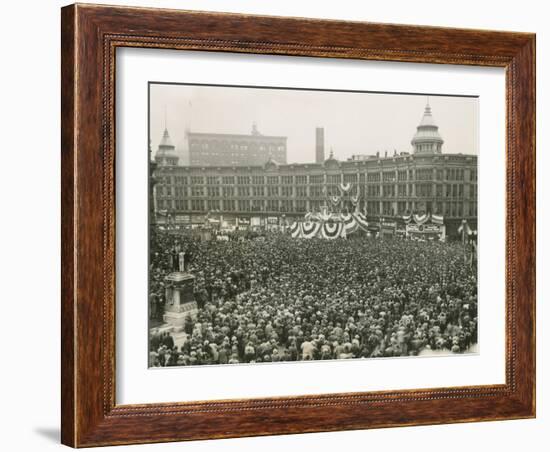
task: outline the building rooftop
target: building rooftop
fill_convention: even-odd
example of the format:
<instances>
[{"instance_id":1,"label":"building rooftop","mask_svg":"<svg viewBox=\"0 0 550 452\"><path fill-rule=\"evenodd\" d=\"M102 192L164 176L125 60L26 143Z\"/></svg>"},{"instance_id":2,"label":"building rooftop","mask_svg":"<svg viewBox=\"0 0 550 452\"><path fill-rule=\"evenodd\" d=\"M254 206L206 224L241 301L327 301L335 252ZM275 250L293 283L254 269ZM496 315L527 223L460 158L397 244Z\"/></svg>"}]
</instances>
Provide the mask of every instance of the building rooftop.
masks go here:
<instances>
[{"instance_id":1,"label":"building rooftop","mask_svg":"<svg viewBox=\"0 0 550 452\"><path fill-rule=\"evenodd\" d=\"M174 147L173 143L172 143L168 130L165 128L162 138L159 144L159 147Z\"/></svg>"},{"instance_id":2,"label":"building rooftop","mask_svg":"<svg viewBox=\"0 0 550 452\"><path fill-rule=\"evenodd\" d=\"M414 152L419 154L422 153L441 153L441 147L444 142L440 134L432 114L431 108L428 101L426 105L423 116L420 123L417 127L417 130L410 143L414 146Z\"/></svg>"},{"instance_id":3,"label":"building rooftop","mask_svg":"<svg viewBox=\"0 0 550 452\"><path fill-rule=\"evenodd\" d=\"M267 135L259 134L240 134L220 133L198 132L188 132L188 138L199 137L218 137L231 138L254 139L280 139L287 140L286 136Z\"/></svg>"},{"instance_id":4,"label":"building rooftop","mask_svg":"<svg viewBox=\"0 0 550 452\"><path fill-rule=\"evenodd\" d=\"M419 127L423 127L428 126L437 127L437 126L432 115L431 108L429 104L429 103L425 106L425 110L423 116L419 125Z\"/></svg>"},{"instance_id":5,"label":"building rooftop","mask_svg":"<svg viewBox=\"0 0 550 452\"><path fill-rule=\"evenodd\" d=\"M300 170L301 168L325 170L336 166L344 168L351 168L361 166L371 166L377 164L383 165L395 161L402 161L407 159L416 160L436 160L440 161L451 160L455 160L466 161L470 159L477 160L477 154L416 154L403 153L386 157L382 156L359 160L346 160L328 159L321 163L312 162L310 163L278 163L273 160L268 160L264 165L180 165L171 167L170 170L177 168L192 170L204 169L206 171L214 169L217 170L233 170L237 168L252 170L265 170L267 163L270 168L276 167L279 171L292 170ZM327 161L333 165L326 166Z\"/></svg>"}]
</instances>

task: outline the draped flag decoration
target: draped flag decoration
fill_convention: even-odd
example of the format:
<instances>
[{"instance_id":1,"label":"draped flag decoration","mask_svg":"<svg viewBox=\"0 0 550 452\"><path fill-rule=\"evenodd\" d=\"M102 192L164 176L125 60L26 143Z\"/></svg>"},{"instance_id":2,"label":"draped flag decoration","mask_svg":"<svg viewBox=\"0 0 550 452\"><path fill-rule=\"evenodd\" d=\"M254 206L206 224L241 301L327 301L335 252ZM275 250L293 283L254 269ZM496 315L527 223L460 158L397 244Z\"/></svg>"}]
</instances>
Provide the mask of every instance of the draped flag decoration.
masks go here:
<instances>
[{"instance_id":1,"label":"draped flag decoration","mask_svg":"<svg viewBox=\"0 0 550 452\"><path fill-rule=\"evenodd\" d=\"M351 187L351 183L341 183L340 186L340 190L344 193L348 193L350 191Z\"/></svg>"},{"instance_id":2,"label":"draped flag decoration","mask_svg":"<svg viewBox=\"0 0 550 452\"><path fill-rule=\"evenodd\" d=\"M296 221L285 230L294 238L307 239L319 238L333 240L339 238L347 238L350 234L363 233L369 236L382 234L404 236L408 238L423 240L427 239L432 240L436 238L439 233L439 240L445 240L446 228L443 215L433 214L429 212L420 214L414 213L402 216L400 220L380 217L373 222L369 223L365 203L361 203L361 193L358 185L347 182L331 185L331 191L327 190L327 186L323 184L322 191L324 201L323 206L312 202L312 206L317 207L318 211L308 211L303 218ZM475 231L472 231L465 220L458 230L463 236L463 240L474 240Z\"/></svg>"},{"instance_id":3,"label":"draped flag decoration","mask_svg":"<svg viewBox=\"0 0 550 452\"><path fill-rule=\"evenodd\" d=\"M444 225L444 217L441 215L427 213L422 215L414 214L405 215L402 217L405 223L410 223L412 220L416 225L421 225L426 223L430 220L433 224Z\"/></svg>"},{"instance_id":4,"label":"draped flag decoration","mask_svg":"<svg viewBox=\"0 0 550 452\"><path fill-rule=\"evenodd\" d=\"M420 225L426 223L430 218L430 214L426 213L421 215L413 214L413 218L416 224Z\"/></svg>"},{"instance_id":5,"label":"draped flag decoration","mask_svg":"<svg viewBox=\"0 0 550 452\"><path fill-rule=\"evenodd\" d=\"M310 212L305 215L304 220L309 221L322 221L321 214L322 213Z\"/></svg>"},{"instance_id":6,"label":"draped flag decoration","mask_svg":"<svg viewBox=\"0 0 550 452\"><path fill-rule=\"evenodd\" d=\"M362 213L358 212L353 214L355 219L356 219L358 225L364 232L368 231L368 225L367 216Z\"/></svg>"},{"instance_id":7,"label":"draped flag decoration","mask_svg":"<svg viewBox=\"0 0 550 452\"><path fill-rule=\"evenodd\" d=\"M302 237L307 239L314 238L317 234L320 228L321 224L318 222L315 222L310 221L302 223Z\"/></svg>"},{"instance_id":8,"label":"draped flag decoration","mask_svg":"<svg viewBox=\"0 0 550 452\"><path fill-rule=\"evenodd\" d=\"M292 237L306 239L320 238L333 240L339 238L347 238L350 234L361 233L370 236L382 234L393 235L420 240L435 240L439 234L439 240L445 240L446 232L446 226L443 215L428 212L424 213L411 213L398 219L394 217L384 219L379 217L369 224L365 203L361 203L361 194L358 186L350 183L338 183L336 192L327 190L325 185L322 189L324 200L324 205L313 204L319 211L309 211L300 219L291 225L287 230ZM465 241L475 240L475 233L464 220L458 231L462 234Z\"/></svg>"},{"instance_id":9,"label":"draped flag decoration","mask_svg":"<svg viewBox=\"0 0 550 452\"><path fill-rule=\"evenodd\" d=\"M344 226L344 231L348 234L354 233L358 228L359 226L356 219L355 220L355 216L351 214L346 214L348 215L342 215L342 218Z\"/></svg>"},{"instance_id":10,"label":"draped flag decoration","mask_svg":"<svg viewBox=\"0 0 550 452\"><path fill-rule=\"evenodd\" d=\"M320 212L318 216L321 221L324 222L328 221L330 219L331 215L332 214L325 209L322 209L324 210Z\"/></svg>"},{"instance_id":11,"label":"draped flag decoration","mask_svg":"<svg viewBox=\"0 0 550 452\"><path fill-rule=\"evenodd\" d=\"M294 222L290 227L290 233L292 238L297 238L301 237L301 223L297 222Z\"/></svg>"},{"instance_id":12,"label":"draped flag decoration","mask_svg":"<svg viewBox=\"0 0 550 452\"><path fill-rule=\"evenodd\" d=\"M433 240L439 234L439 241L445 241L445 231L444 216L430 213L420 215L416 214L407 215L402 217L405 223L405 235L409 238L413 238L428 237L428 239Z\"/></svg>"},{"instance_id":13,"label":"draped flag decoration","mask_svg":"<svg viewBox=\"0 0 550 452\"><path fill-rule=\"evenodd\" d=\"M319 213L309 213L304 216L304 220L295 222L289 227L289 232L293 238L302 238L306 239L321 238L332 240L338 238L347 238L348 235L361 231L367 232L369 224L366 215L360 212L346 213L332 213L325 210Z\"/></svg>"},{"instance_id":14,"label":"draped flag decoration","mask_svg":"<svg viewBox=\"0 0 550 452\"><path fill-rule=\"evenodd\" d=\"M322 224L321 231L322 237L330 240L339 238L342 234L343 227L343 223L339 222L340 223L326 222Z\"/></svg>"},{"instance_id":15,"label":"draped flag decoration","mask_svg":"<svg viewBox=\"0 0 550 452\"><path fill-rule=\"evenodd\" d=\"M386 224L383 218L374 223L369 223L366 214L358 211L351 212L333 213L325 207L319 212L308 212L302 220L293 223L288 229L293 238L302 238L306 239L319 238L327 239L346 238L351 234L361 231L370 233L369 227L381 227ZM443 216L427 213L420 215L415 214L403 216L403 220L406 224L405 231L409 234L434 233L439 232L444 240L444 220ZM463 235L463 240L469 242L474 240L477 232L472 230L465 220L458 229L458 233ZM393 224L395 229L395 222L388 222Z\"/></svg>"}]
</instances>

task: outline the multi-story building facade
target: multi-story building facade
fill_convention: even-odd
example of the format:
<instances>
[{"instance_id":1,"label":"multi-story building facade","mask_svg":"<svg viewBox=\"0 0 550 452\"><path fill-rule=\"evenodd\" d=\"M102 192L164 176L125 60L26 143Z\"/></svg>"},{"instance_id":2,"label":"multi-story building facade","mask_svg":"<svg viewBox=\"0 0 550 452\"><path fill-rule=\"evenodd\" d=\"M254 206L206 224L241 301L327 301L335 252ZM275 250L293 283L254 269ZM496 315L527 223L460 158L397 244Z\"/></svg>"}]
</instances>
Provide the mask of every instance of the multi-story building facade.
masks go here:
<instances>
[{"instance_id":1,"label":"multi-story building facade","mask_svg":"<svg viewBox=\"0 0 550 452\"><path fill-rule=\"evenodd\" d=\"M191 166L231 166L254 165L263 165L271 157L276 161L283 164L287 163L287 137L262 135L258 130L256 124L253 124L251 134L229 134L207 133L187 132L186 136L189 153L189 162Z\"/></svg>"},{"instance_id":2,"label":"multi-story building facade","mask_svg":"<svg viewBox=\"0 0 550 452\"><path fill-rule=\"evenodd\" d=\"M157 210L199 218L208 212L216 212L228 217L278 216L299 217L310 211L319 211L330 196L339 195L339 184L352 184L354 194L360 194L359 208L366 211L369 217L398 218L410 213L430 212L444 216L450 235L465 218L473 228L477 228L477 154L442 154L443 141L434 122L429 104L412 140L413 152L340 161L334 158L333 153L322 163L282 164L270 157L261 165L200 165L182 166L160 163L155 172L155 197Z\"/></svg>"}]
</instances>

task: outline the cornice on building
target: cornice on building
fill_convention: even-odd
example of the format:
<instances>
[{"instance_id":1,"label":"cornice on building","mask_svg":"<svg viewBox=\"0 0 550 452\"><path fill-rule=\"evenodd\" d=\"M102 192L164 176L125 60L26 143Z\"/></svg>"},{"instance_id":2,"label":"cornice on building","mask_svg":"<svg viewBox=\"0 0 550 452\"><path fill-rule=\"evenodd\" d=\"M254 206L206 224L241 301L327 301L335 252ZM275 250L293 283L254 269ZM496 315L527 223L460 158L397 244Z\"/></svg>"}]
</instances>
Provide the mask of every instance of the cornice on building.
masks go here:
<instances>
[{"instance_id":1,"label":"cornice on building","mask_svg":"<svg viewBox=\"0 0 550 452\"><path fill-rule=\"evenodd\" d=\"M324 172L333 170L356 168L388 167L394 164L411 163L443 163L454 162L472 165L476 165L478 156L474 154L409 154L376 158L365 160L350 160L340 161L336 159L331 160L338 165L326 165L328 160L323 163L295 163L264 165L230 166L226 165L212 165L208 166L202 165L180 165L169 167L162 167L163 170L168 169L173 172L176 169L181 169L187 171L202 171L233 172L237 171L274 172L290 172L301 171L312 172L316 170Z\"/></svg>"}]
</instances>

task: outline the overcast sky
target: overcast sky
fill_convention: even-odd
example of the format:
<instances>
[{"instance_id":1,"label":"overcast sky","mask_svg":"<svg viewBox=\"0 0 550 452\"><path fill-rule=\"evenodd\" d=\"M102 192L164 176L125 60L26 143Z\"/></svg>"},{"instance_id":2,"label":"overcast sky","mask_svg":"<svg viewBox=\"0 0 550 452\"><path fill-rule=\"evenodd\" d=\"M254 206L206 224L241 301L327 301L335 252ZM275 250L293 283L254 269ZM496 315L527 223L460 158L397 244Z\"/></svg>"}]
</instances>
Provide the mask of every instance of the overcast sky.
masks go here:
<instances>
[{"instance_id":1,"label":"overcast sky","mask_svg":"<svg viewBox=\"0 0 550 452\"><path fill-rule=\"evenodd\" d=\"M326 156L332 146L336 158L344 160L354 154L374 154L379 150L382 156L386 150L390 156L395 148L399 152L413 150L410 142L422 117L427 100L427 95L335 92L279 89L151 84L150 89L150 120L152 148L155 153L162 135L166 121L169 132L180 155L184 142L184 132L186 128L194 132L203 132L249 134L255 121L261 134L287 136L287 162L313 162L315 158L315 127L324 127ZM431 95L429 101L435 122L444 141L443 153L478 154L478 98L472 98Z\"/></svg>"}]
</instances>

